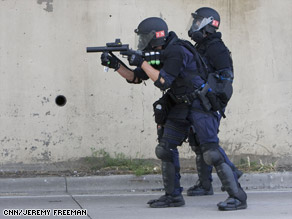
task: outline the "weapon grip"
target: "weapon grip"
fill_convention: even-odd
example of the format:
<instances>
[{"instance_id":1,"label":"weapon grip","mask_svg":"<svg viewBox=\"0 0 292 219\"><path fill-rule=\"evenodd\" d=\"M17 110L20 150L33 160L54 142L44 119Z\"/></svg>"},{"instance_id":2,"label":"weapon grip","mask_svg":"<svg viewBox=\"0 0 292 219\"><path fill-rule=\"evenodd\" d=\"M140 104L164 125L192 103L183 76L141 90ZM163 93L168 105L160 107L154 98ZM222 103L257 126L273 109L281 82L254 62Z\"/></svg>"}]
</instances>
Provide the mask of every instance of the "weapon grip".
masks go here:
<instances>
[{"instance_id":1,"label":"weapon grip","mask_svg":"<svg viewBox=\"0 0 292 219\"><path fill-rule=\"evenodd\" d=\"M110 63L110 59L109 61L108 56L109 52L103 52L102 56L104 56L102 59L102 63L105 65L109 65ZM104 72L108 72L109 71L109 67L108 66L104 66Z\"/></svg>"}]
</instances>

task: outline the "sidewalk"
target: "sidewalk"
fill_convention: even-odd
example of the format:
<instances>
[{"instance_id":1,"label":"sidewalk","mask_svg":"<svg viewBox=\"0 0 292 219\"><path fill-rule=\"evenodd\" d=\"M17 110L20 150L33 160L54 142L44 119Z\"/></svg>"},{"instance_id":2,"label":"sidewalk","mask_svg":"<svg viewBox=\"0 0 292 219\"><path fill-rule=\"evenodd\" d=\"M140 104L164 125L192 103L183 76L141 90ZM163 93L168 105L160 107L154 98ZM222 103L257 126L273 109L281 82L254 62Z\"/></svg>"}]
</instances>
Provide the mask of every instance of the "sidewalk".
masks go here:
<instances>
[{"instance_id":1,"label":"sidewalk","mask_svg":"<svg viewBox=\"0 0 292 219\"><path fill-rule=\"evenodd\" d=\"M163 186L161 175L147 175L143 176L125 175L114 175L110 176L101 176L79 177L46 177L24 178L4 178L0 179L0 195L19 195L45 193L58 193L81 194L123 193L130 192L136 192L157 191L162 190ZM244 189L247 191L252 190L265 190L292 189L292 172L277 172L273 173L258 173L244 174L239 181ZM197 181L197 174L182 174L181 183L185 190ZM220 190L221 184L216 174L213 174L213 187L215 192Z\"/></svg>"}]
</instances>

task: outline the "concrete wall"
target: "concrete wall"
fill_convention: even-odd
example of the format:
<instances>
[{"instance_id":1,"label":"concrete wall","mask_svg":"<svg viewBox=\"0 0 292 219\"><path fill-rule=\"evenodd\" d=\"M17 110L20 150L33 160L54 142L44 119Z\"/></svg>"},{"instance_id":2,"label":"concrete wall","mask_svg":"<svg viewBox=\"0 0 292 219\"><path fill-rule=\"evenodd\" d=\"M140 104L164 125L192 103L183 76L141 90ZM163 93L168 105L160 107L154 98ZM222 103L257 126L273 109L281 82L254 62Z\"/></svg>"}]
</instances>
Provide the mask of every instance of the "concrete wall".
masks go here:
<instances>
[{"instance_id":1,"label":"concrete wall","mask_svg":"<svg viewBox=\"0 0 292 219\"><path fill-rule=\"evenodd\" d=\"M191 13L198 7L209 6L218 10L222 21L220 29L223 34L223 38L233 55L235 70L234 95L227 110L227 119L222 120L220 136L222 145L232 158L239 156L243 157L252 156L266 157L269 163L273 159L279 162L285 161L291 165L292 149L292 63L291 56L292 40L292 0L285 0L158 0L0 0L0 162L2 166L17 164L50 164L56 162L73 160L92 155L92 151L104 149L112 154L123 153L131 157L146 158L155 158L154 149L156 145L156 132L153 120L152 104L162 93L148 80L145 85L129 85L112 70L105 74L99 60L99 54L87 54L84 49L88 46L101 46L120 37L123 42L134 46L134 30L142 19L151 16L157 16L165 19L170 29L176 31L179 37L187 39L187 28ZM180 150L182 158L190 158L195 156L188 146L184 145ZM68 101L64 107L56 105L55 98L59 95L64 95Z\"/></svg>"}]
</instances>

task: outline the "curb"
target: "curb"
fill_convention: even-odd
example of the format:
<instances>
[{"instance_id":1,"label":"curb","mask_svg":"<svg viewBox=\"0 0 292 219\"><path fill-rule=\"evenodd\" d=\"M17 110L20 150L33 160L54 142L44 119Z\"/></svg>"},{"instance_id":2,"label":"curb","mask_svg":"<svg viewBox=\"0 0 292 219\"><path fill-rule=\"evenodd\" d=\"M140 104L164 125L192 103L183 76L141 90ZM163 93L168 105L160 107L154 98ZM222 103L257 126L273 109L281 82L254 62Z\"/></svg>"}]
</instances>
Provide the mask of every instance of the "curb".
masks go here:
<instances>
[{"instance_id":1,"label":"curb","mask_svg":"<svg viewBox=\"0 0 292 219\"><path fill-rule=\"evenodd\" d=\"M46 193L62 193L77 194L100 193L134 192L161 191L163 187L162 179L161 175L147 175L143 176L125 175L112 175L110 176L100 176L78 177L47 177L25 178L16 178L0 179L0 195L23 194ZM277 172L273 173L267 173L245 174L241 177L239 181L245 190L261 190L265 189L269 190L286 189L292 188L292 172ZM197 179L197 174L182 174L181 179L181 184L185 190L196 183ZM216 174L213 173L213 187L214 191L221 191L221 183Z\"/></svg>"},{"instance_id":2,"label":"curb","mask_svg":"<svg viewBox=\"0 0 292 219\"><path fill-rule=\"evenodd\" d=\"M29 194L33 193L54 192L66 192L66 181L64 177L38 177L34 178L10 178L0 179L0 194Z\"/></svg>"}]
</instances>

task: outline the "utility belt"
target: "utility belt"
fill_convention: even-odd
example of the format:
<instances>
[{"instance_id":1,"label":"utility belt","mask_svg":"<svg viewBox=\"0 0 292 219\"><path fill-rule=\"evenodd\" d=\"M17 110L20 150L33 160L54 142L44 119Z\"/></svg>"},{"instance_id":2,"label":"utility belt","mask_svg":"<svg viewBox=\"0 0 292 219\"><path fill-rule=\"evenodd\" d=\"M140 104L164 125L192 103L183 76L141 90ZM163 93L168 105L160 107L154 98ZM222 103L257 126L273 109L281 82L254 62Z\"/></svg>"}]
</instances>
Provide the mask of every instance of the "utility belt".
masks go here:
<instances>
[{"instance_id":1,"label":"utility belt","mask_svg":"<svg viewBox=\"0 0 292 219\"><path fill-rule=\"evenodd\" d=\"M192 92L193 93L182 95L176 95L171 92L170 91L170 96L175 103L178 104L184 104L191 105L196 98L197 100L197 97L196 90Z\"/></svg>"},{"instance_id":2,"label":"utility belt","mask_svg":"<svg viewBox=\"0 0 292 219\"><path fill-rule=\"evenodd\" d=\"M210 111L212 107L209 100L206 95L211 88L210 87L208 84L203 84L201 87L195 90L191 93L183 95L176 95L171 92L170 91L170 96L175 103L179 104L183 104L192 105L192 104L195 99L199 99L200 100L203 107L205 111Z\"/></svg>"},{"instance_id":3,"label":"utility belt","mask_svg":"<svg viewBox=\"0 0 292 219\"><path fill-rule=\"evenodd\" d=\"M204 84L199 88L188 94L182 95L177 95L173 94L170 90L166 93L157 101L153 104L154 114L155 118L155 122L158 124L164 124L172 107L177 104L185 104L190 107L195 99L199 99L201 104L201 105L206 113L208 113L212 111L210 110L214 110L212 103L212 99L213 95L215 97L208 83L207 83L205 84ZM219 113L225 118L224 112L220 109L219 108Z\"/></svg>"}]
</instances>

